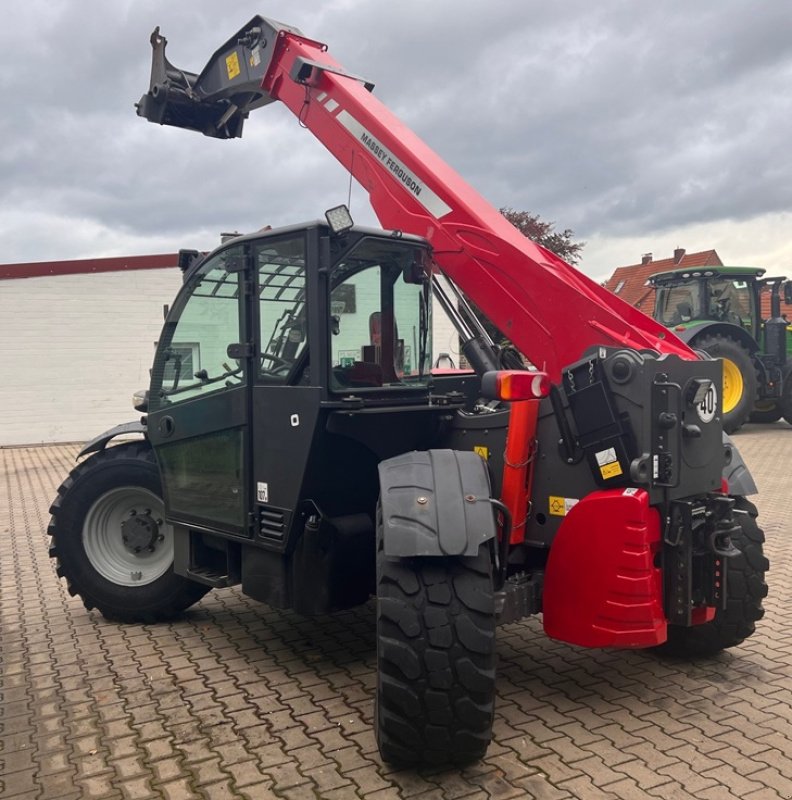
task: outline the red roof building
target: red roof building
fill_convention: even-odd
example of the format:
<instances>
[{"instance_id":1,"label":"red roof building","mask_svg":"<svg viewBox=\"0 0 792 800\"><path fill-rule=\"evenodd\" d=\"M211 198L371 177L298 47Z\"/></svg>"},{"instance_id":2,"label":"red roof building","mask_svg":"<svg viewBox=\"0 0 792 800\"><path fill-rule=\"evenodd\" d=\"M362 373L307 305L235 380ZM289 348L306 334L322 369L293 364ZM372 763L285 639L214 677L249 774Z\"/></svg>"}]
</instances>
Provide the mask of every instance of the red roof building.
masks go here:
<instances>
[{"instance_id":1,"label":"red roof building","mask_svg":"<svg viewBox=\"0 0 792 800\"><path fill-rule=\"evenodd\" d=\"M644 255L640 263L617 268L611 277L605 282L604 286L625 301L651 316L654 306L654 288L647 284L648 277L654 274L679 268L693 268L707 266L724 266L715 249L688 254L683 248L676 248L672 257L655 261L651 252Z\"/></svg>"}]
</instances>

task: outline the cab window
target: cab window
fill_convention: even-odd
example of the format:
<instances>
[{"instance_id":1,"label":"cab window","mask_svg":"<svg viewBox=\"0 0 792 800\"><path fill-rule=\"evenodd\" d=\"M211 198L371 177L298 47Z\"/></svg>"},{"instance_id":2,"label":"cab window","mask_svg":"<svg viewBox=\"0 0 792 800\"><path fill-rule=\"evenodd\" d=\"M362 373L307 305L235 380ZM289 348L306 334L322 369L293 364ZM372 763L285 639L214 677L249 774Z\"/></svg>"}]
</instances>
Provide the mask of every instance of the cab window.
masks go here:
<instances>
[{"instance_id":1,"label":"cab window","mask_svg":"<svg viewBox=\"0 0 792 800\"><path fill-rule=\"evenodd\" d=\"M254 246L254 262L257 266L260 351L258 370L258 381L266 383L282 383L286 382L307 346L307 322L305 256L305 241L303 236L284 240L272 241L266 240Z\"/></svg>"},{"instance_id":2,"label":"cab window","mask_svg":"<svg viewBox=\"0 0 792 800\"><path fill-rule=\"evenodd\" d=\"M426 251L413 245L364 239L336 268L329 303L330 335L331 390L342 391L381 387L412 387L429 385L431 351L431 312L428 276L420 266Z\"/></svg>"},{"instance_id":3,"label":"cab window","mask_svg":"<svg viewBox=\"0 0 792 800\"><path fill-rule=\"evenodd\" d=\"M243 340L240 294L240 270L244 257L242 246L235 246L215 255L206 261L190 279L189 292L180 298L165 326L152 371L150 406L152 411L237 386L244 382L243 364L228 357L227 350L229 345Z\"/></svg>"}]
</instances>

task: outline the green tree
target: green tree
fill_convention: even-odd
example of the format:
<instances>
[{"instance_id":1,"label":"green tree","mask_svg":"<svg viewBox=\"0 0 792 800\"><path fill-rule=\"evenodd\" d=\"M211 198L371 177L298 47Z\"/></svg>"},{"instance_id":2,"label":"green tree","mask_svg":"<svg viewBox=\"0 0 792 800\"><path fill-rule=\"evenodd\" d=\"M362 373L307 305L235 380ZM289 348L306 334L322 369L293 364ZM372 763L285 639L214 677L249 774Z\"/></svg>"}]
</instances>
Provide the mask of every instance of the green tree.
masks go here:
<instances>
[{"instance_id":1,"label":"green tree","mask_svg":"<svg viewBox=\"0 0 792 800\"><path fill-rule=\"evenodd\" d=\"M528 238L551 251L573 265L577 264L580 258L580 253L586 242L575 242L573 238L574 234L572 230L568 228L561 231L555 231L555 222L545 222L538 216L525 211L517 211L509 207L501 207L499 212L522 233Z\"/></svg>"}]
</instances>

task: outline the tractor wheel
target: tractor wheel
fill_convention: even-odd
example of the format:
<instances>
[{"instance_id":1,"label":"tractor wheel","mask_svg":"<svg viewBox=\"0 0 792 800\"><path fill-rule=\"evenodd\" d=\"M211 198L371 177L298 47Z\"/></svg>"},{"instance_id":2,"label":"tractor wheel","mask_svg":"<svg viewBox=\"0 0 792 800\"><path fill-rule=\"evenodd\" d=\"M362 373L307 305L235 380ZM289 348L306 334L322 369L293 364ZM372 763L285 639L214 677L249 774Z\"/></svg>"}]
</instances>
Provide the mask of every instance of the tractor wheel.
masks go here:
<instances>
[{"instance_id":1,"label":"tractor wheel","mask_svg":"<svg viewBox=\"0 0 792 800\"><path fill-rule=\"evenodd\" d=\"M756 521L757 514L756 507L743 497L737 497L735 508L735 517L742 532L732 538L733 544L741 551L740 555L725 560L727 571L727 605L725 609L718 609L714 621L691 627L669 626L667 642L655 649L660 653L680 657L706 657L715 655L724 649L739 645L755 632L755 623L764 616L762 601L769 591L764 576L770 565L763 553L764 534Z\"/></svg>"},{"instance_id":2,"label":"tractor wheel","mask_svg":"<svg viewBox=\"0 0 792 800\"><path fill-rule=\"evenodd\" d=\"M741 344L730 337L713 334L696 341L695 348L704 351L714 358L722 358L723 364L722 408L722 422L724 431L729 434L738 430L748 419L754 407L757 393L757 378L752 358L748 350Z\"/></svg>"},{"instance_id":3,"label":"tractor wheel","mask_svg":"<svg viewBox=\"0 0 792 800\"><path fill-rule=\"evenodd\" d=\"M773 400L765 400L756 403L753 410L750 415L749 420L751 423L764 424L770 424L779 420L782 416L782 411L778 402Z\"/></svg>"},{"instance_id":4,"label":"tractor wheel","mask_svg":"<svg viewBox=\"0 0 792 800\"><path fill-rule=\"evenodd\" d=\"M482 758L491 740L495 697L495 617L491 564L488 546L482 545L476 557L391 558L384 555L381 520L379 520L377 570L377 656L376 733L380 753L386 762L404 765L464 764Z\"/></svg>"},{"instance_id":5,"label":"tractor wheel","mask_svg":"<svg viewBox=\"0 0 792 800\"><path fill-rule=\"evenodd\" d=\"M792 373L788 373L785 378L782 390L782 395L779 404L782 416L788 423L792 424Z\"/></svg>"},{"instance_id":6,"label":"tractor wheel","mask_svg":"<svg viewBox=\"0 0 792 800\"><path fill-rule=\"evenodd\" d=\"M61 486L50 510L52 516L48 531L51 537L50 555L57 559L57 574L65 578L71 595L79 594L88 610L97 608L106 619L125 622L152 622L171 618L199 600L208 591L207 587L173 573L174 543L172 527L165 522L160 476L151 448L146 442L131 442L100 451L79 464Z\"/></svg>"}]
</instances>

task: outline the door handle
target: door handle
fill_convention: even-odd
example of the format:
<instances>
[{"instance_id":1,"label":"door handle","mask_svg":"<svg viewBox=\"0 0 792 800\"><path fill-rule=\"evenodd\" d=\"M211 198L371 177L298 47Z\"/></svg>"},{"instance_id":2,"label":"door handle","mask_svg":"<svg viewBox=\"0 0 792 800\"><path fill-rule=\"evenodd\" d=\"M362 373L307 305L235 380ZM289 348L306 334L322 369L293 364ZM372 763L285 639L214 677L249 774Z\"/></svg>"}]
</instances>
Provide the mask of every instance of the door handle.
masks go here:
<instances>
[{"instance_id":1,"label":"door handle","mask_svg":"<svg viewBox=\"0 0 792 800\"><path fill-rule=\"evenodd\" d=\"M161 436L165 438L172 436L176 428L174 420L170 415L161 418L158 425L158 429Z\"/></svg>"}]
</instances>

